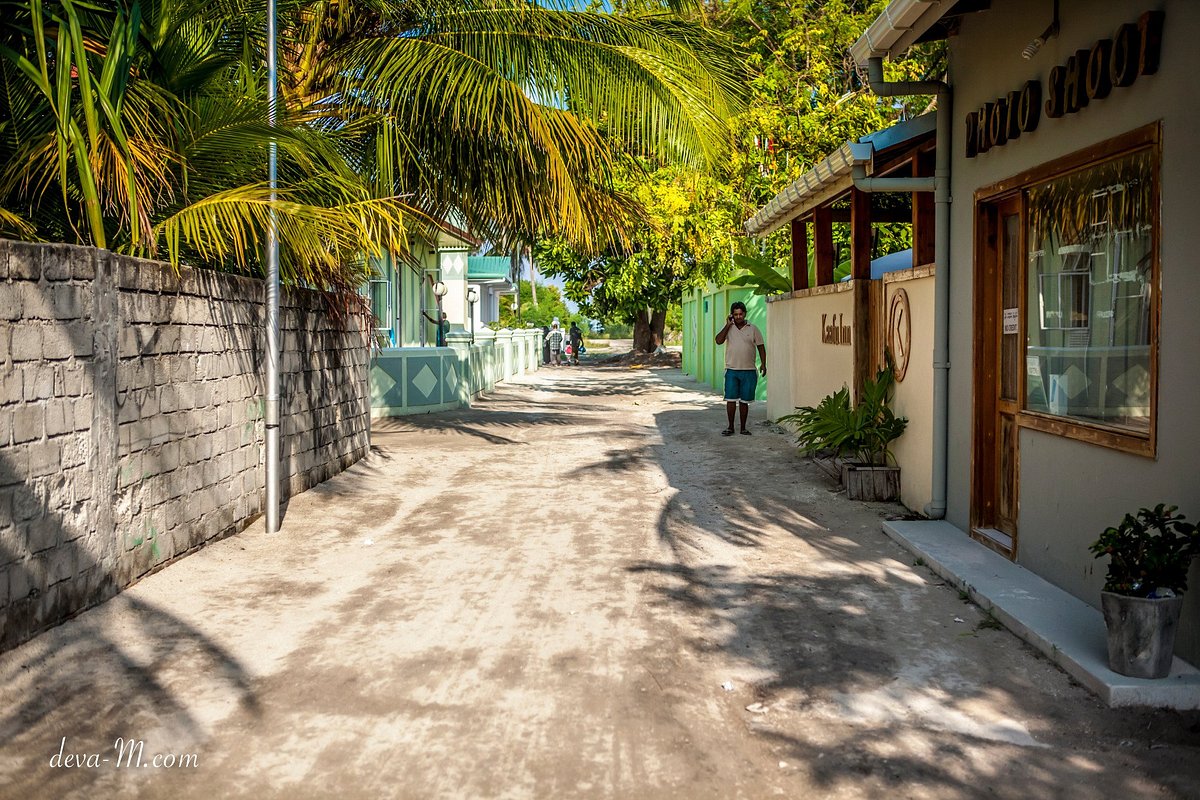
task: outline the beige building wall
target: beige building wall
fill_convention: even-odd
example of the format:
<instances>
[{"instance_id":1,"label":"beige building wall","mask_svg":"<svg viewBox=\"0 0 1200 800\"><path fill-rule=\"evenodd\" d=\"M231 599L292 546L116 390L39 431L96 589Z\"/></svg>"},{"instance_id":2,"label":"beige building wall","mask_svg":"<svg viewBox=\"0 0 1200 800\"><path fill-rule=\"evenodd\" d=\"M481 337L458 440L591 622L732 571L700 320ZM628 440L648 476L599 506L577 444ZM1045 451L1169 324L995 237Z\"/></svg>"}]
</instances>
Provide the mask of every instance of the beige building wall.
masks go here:
<instances>
[{"instance_id":1,"label":"beige building wall","mask_svg":"<svg viewBox=\"0 0 1200 800\"><path fill-rule=\"evenodd\" d=\"M903 379L897 383L892 405L896 415L908 417L908 425L903 435L893 444L892 451L901 470L901 502L911 510L922 513L930 501L932 493L932 424L934 288L934 277L911 269L885 275L883 312L885 321L894 297L902 290L907 294L909 315L909 355Z\"/></svg>"},{"instance_id":2,"label":"beige building wall","mask_svg":"<svg viewBox=\"0 0 1200 800\"><path fill-rule=\"evenodd\" d=\"M1029 62L1020 57L1021 50L1052 16L1050 0L1007 0L984 13L963 16L960 33L950 40L954 102L952 186L951 255L949 520L965 531L969 523L971 465L974 191L1150 123L1162 123L1160 276L1161 302L1156 456L1148 458L1033 430L1021 430L1019 444L1018 562L1091 604L1098 605L1105 569L1086 548L1106 526L1118 523L1125 513L1162 502L1177 504L1192 521L1200 517L1200 371L1197 367L1200 319L1194 308L1200 289L1197 253L1200 249L1200 195L1194 190L1200 171L1200 103L1196 103L1200 52L1194 41L1200 28L1200 3L1190 0L1061 0L1062 31ZM1045 86L1051 69L1152 8L1165 12L1160 69L1077 112L1054 120L1043 115L1037 130L968 161L961 146L965 114L1035 79ZM1200 664L1200 565L1194 563L1176 652Z\"/></svg>"},{"instance_id":3,"label":"beige building wall","mask_svg":"<svg viewBox=\"0 0 1200 800\"><path fill-rule=\"evenodd\" d=\"M765 336L771 346L767 348L767 362L769 381L766 404L768 418L774 420L794 411L791 389L795 364L792 351L793 323L796 308L795 301L789 297L778 299L768 298L766 309L766 325Z\"/></svg>"},{"instance_id":4,"label":"beige building wall","mask_svg":"<svg viewBox=\"0 0 1200 800\"><path fill-rule=\"evenodd\" d=\"M768 351L768 374L772 376L768 389L768 414L772 419L793 412L797 406L815 406L823 397L853 383L853 344L827 344L822 341L822 314L827 326L840 317L839 324L854 329L853 281L839 284L794 292L792 298L771 302L767 309L770 347Z\"/></svg>"}]
</instances>

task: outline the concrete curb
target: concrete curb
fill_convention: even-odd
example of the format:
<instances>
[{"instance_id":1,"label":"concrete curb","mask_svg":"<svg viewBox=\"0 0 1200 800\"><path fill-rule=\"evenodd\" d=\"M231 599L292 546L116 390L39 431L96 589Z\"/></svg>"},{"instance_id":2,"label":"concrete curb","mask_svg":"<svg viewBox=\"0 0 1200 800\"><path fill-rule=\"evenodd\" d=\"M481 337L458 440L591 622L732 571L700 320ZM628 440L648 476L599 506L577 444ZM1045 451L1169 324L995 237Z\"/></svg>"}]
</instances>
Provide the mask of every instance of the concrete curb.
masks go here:
<instances>
[{"instance_id":1,"label":"concrete curb","mask_svg":"<svg viewBox=\"0 0 1200 800\"><path fill-rule=\"evenodd\" d=\"M1144 706L1182 710L1200 710L1200 670L1176 656L1169 677L1157 680L1132 678L1112 672L1107 666L1105 626L1101 612L1018 565L976 543L957 528L946 521L893 521L882 524L885 534L921 558L934 572L962 591L966 591L972 600L988 611L1017 636L1027 642L1112 707Z\"/></svg>"}]
</instances>

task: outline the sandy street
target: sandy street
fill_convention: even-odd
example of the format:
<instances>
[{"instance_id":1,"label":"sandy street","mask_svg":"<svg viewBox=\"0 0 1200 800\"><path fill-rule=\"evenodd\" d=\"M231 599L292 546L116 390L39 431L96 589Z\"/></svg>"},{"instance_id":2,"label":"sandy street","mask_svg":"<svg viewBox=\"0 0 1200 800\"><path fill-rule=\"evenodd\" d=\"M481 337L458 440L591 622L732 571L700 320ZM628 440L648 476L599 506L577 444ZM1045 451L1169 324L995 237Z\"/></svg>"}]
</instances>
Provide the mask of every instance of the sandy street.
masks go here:
<instances>
[{"instance_id":1,"label":"sandy street","mask_svg":"<svg viewBox=\"0 0 1200 800\"><path fill-rule=\"evenodd\" d=\"M753 436L720 437L725 417L719 400L675 369L550 368L501 388L470 411L394 420L375 428L371 458L290 502L282 533L267 537L260 525L197 552L87 613L0 657L0 796L7 798L768 798L1200 798L1200 714L1111 710L1000 628L882 534L879 522L902 507L851 502L753 409ZM128 740L143 743L139 768ZM116 739L127 740L119 765Z\"/></svg>"}]
</instances>

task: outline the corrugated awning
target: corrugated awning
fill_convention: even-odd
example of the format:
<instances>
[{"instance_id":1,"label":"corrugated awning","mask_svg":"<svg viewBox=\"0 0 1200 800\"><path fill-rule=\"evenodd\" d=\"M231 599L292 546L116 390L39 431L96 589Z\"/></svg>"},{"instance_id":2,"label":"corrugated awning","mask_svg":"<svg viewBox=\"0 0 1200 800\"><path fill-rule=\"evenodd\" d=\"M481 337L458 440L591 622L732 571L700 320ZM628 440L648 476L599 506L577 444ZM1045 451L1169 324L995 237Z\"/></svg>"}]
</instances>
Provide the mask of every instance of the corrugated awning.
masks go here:
<instances>
[{"instance_id":1,"label":"corrugated awning","mask_svg":"<svg viewBox=\"0 0 1200 800\"><path fill-rule=\"evenodd\" d=\"M887 169L886 161L889 155L932 135L936 124L936 113L927 113L880 131L864 136L853 142L848 142L782 191L745 223L747 235L760 237L768 235L795 218L802 216L848 191L853 185L852 171L855 166L863 166L868 176L874 172L876 155L881 153L884 160L883 169Z\"/></svg>"},{"instance_id":2,"label":"corrugated awning","mask_svg":"<svg viewBox=\"0 0 1200 800\"><path fill-rule=\"evenodd\" d=\"M957 0L892 0L850 49L851 56L858 65L864 65L869 58L895 56L905 51L946 14L952 12L954 6L963 4Z\"/></svg>"},{"instance_id":3,"label":"corrugated awning","mask_svg":"<svg viewBox=\"0 0 1200 800\"><path fill-rule=\"evenodd\" d=\"M511 273L511 259L507 256L496 257L492 256L469 256L467 278L472 281L508 281Z\"/></svg>"}]
</instances>

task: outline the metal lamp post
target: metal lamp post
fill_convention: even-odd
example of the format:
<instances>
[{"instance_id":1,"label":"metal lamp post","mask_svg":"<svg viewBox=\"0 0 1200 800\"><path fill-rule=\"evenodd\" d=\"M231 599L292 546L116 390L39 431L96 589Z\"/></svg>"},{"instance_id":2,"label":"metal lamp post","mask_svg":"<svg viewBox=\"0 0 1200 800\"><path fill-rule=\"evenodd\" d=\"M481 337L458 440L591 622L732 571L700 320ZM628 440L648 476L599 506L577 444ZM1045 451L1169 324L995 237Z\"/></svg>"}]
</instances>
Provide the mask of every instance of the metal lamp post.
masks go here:
<instances>
[{"instance_id":1,"label":"metal lamp post","mask_svg":"<svg viewBox=\"0 0 1200 800\"><path fill-rule=\"evenodd\" d=\"M268 152L268 172L271 207L266 242L267 280L266 287L266 394L264 414L265 432L265 476L266 532L271 533L279 531L281 506L280 487L280 418L279 409L280 387L280 289L278 223L274 206L277 188L277 144L272 138ZM277 78L276 39L276 0L267 0L267 83L268 123L273 128L276 124Z\"/></svg>"},{"instance_id":2,"label":"metal lamp post","mask_svg":"<svg viewBox=\"0 0 1200 800\"><path fill-rule=\"evenodd\" d=\"M434 283L432 290L436 298L437 310L437 335L435 340L438 347L443 347L446 345L443 321L443 310L442 303L443 297L448 293L448 287L444 282L439 280Z\"/></svg>"},{"instance_id":3,"label":"metal lamp post","mask_svg":"<svg viewBox=\"0 0 1200 800\"><path fill-rule=\"evenodd\" d=\"M478 292L475 286L468 287L466 296L469 308L470 330L470 341L474 345L475 331L474 305L478 299Z\"/></svg>"}]
</instances>

